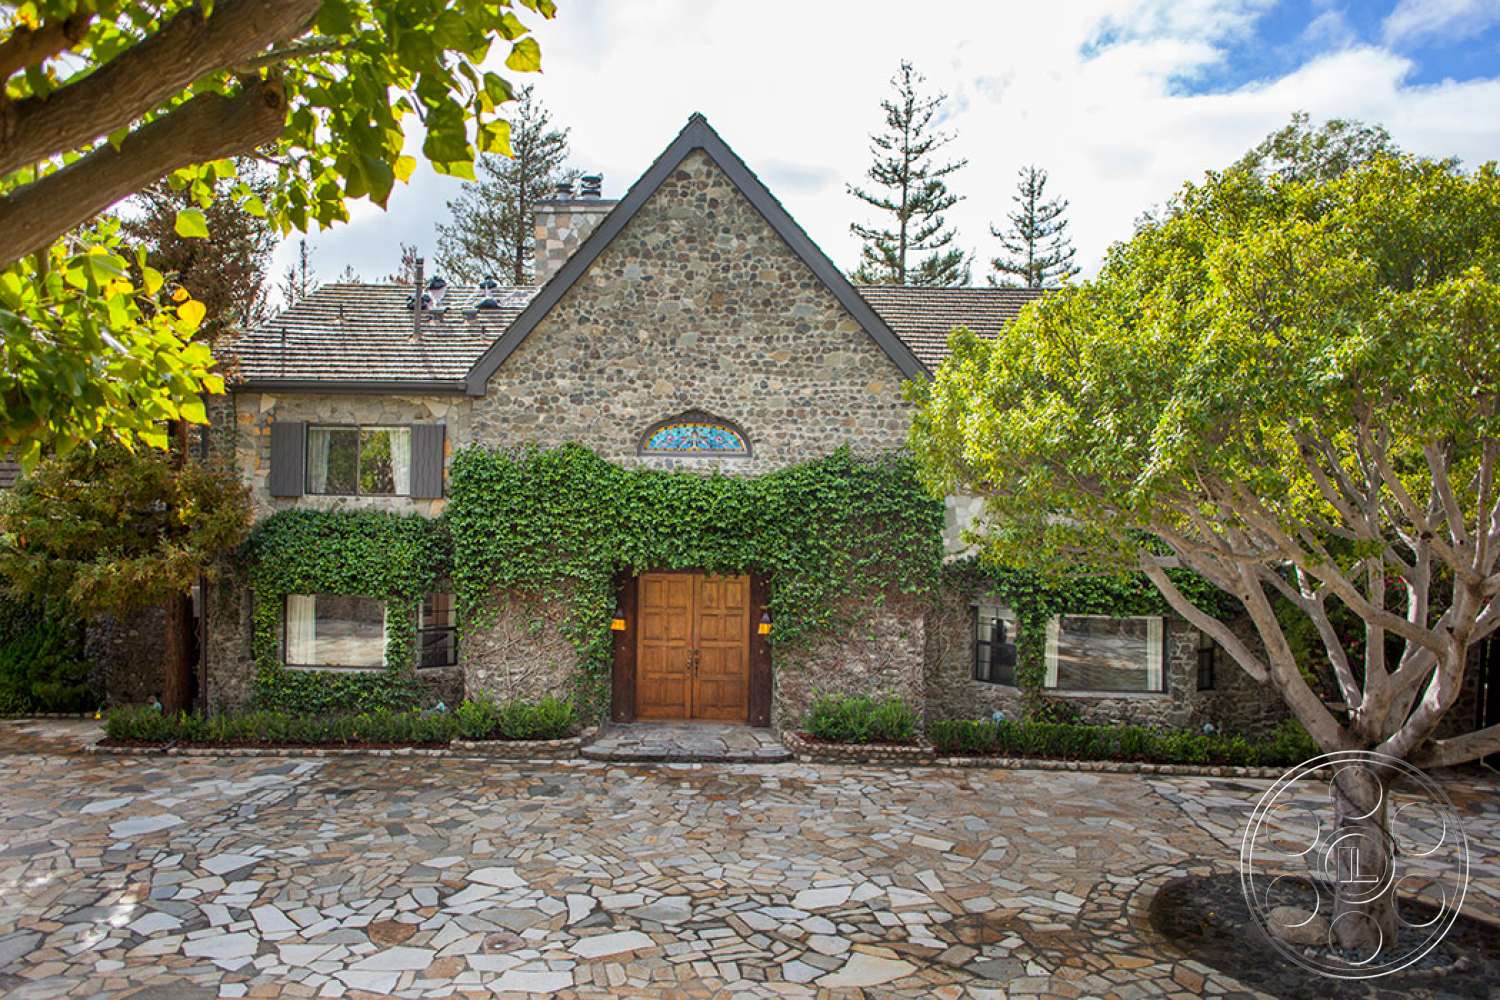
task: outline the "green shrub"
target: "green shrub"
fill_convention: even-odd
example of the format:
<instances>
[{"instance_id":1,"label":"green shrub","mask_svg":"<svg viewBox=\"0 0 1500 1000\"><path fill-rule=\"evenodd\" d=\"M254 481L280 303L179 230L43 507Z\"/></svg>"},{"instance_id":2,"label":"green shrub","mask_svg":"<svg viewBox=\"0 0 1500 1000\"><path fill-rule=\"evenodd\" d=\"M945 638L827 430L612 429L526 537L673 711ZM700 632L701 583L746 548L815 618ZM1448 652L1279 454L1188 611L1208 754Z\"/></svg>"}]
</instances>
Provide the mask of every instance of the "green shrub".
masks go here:
<instances>
[{"instance_id":1,"label":"green shrub","mask_svg":"<svg viewBox=\"0 0 1500 1000\"><path fill-rule=\"evenodd\" d=\"M8 600L0 600L0 715L13 715L34 712L83 712L96 708L100 700L89 684L91 666L84 654L84 629L81 621L67 616L48 613L37 607Z\"/></svg>"},{"instance_id":2,"label":"green shrub","mask_svg":"<svg viewBox=\"0 0 1500 1000\"><path fill-rule=\"evenodd\" d=\"M460 737L471 740L501 739L506 740L544 740L559 739L568 735L576 721L575 705L571 699L560 699L550 696L533 703L519 699L500 704L481 694L477 699L467 700L458 707L455 717Z\"/></svg>"},{"instance_id":3,"label":"green shrub","mask_svg":"<svg viewBox=\"0 0 1500 1000\"><path fill-rule=\"evenodd\" d=\"M1281 725L1266 741L1253 742L1242 736L1184 731L1162 731L1134 725L1102 726L1029 721L941 720L929 726L929 736L938 752L957 755L1053 758L1075 760L1106 760L1174 764L1288 767L1318 755L1318 747L1293 719Z\"/></svg>"},{"instance_id":4,"label":"green shrub","mask_svg":"<svg viewBox=\"0 0 1500 1000\"><path fill-rule=\"evenodd\" d=\"M440 744L449 742L459 730L457 719L445 713L413 711L396 712L380 709L372 712L318 716L262 711L206 717L188 714L166 715L153 708L121 708L109 712L104 729L110 739L135 742L258 745Z\"/></svg>"},{"instance_id":5,"label":"green shrub","mask_svg":"<svg viewBox=\"0 0 1500 1000\"><path fill-rule=\"evenodd\" d=\"M889 696L876 700L866 696L852 696L821 694L815 698L803 721L803 729L817 739L829 742L861 744L873 742L894 743L910 743L916 735L918 723L917 714L898 697Z\"/></svg>"}]
</instances>

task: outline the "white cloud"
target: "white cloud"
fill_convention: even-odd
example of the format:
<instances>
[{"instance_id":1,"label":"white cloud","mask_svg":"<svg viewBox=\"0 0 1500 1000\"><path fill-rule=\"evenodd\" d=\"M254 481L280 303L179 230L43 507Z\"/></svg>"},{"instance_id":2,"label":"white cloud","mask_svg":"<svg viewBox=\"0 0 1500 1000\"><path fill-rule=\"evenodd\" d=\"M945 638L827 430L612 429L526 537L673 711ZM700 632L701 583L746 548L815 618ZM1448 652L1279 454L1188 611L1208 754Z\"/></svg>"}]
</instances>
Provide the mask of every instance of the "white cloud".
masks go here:
<instances>
[{"instance_id":1,"label":"white cloud","mask_svg":"<svg viewBox=\"0 0 1500 1000\"><path fill-rule=\"evenodd\" d=\"M861 178L867 162L867 134L880 126L879 102L900 59L908 58L952 99L953 156L970 161L951 185L967 198L948 214L964 246L976 254L976 281L996 248L987 228L1008 211L1017 168L1031 162L1050 170L1050 190L1071 200L1072 230L1086 271L1095 268L1110 242L1128 237L1135 217L1205 170L1224 166L1298 110L1383 123L1406 149L1481 163L1500 149L1500 80L1409 86L1410 61L1384 48L1347 46L1315 58L1286 75L1212 93L1187 93L1183 80L1211 80L1227 46L1248 38L1264 0L1095 0L1089 3L952 2L935 18L914 4L872 0L855 4L719 0L569 0L555 22L539 28L545 71L535 84L558 121L572 126L575 162L606 173L606 195L619 196L696 111L702 111L839 266L853 266L858 246L847 227L862 211L843 185ZM399 241L414 242L431 257L435 227L458 184L425 171L392 195L390 212L360 209L351 224L313 238L316 268L327 279L349 263L370 279L394 269ZM282 266L295 250L283 247Z\"/></svg>"},{"instance_id":2,"label":"white cloud","mask_svg":"<svg viewBox=\"0 0 1500 1000\"><path fill-rule=\"evenodd\" d=\"M1500 0L1400 0L1382 25L1386 42L1394 44L1415 42L1444 35L1450 41L1471 37L1500 21Z\"/></svg>"}]
</instances>

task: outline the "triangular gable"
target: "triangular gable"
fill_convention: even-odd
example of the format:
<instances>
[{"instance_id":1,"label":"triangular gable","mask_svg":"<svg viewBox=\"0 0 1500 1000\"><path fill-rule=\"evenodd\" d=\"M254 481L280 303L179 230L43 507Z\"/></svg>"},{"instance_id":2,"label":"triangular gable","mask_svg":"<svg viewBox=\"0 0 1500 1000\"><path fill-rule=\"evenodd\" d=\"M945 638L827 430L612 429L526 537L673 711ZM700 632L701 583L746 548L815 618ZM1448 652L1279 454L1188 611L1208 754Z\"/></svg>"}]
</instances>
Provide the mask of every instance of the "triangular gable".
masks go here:
<instances>
[{"instance_id":1,"label":"triangular gable","mask_svg":"<svg viewBox=\"0 0 1500 1000\"><path fill-rule=\"evenodd\" d=\"M478 358L465 379L468 395L483 396L489 379L693 150L702 149L780 237L909 379L930 374L911 350L868 305L845 276L814 243L765 186L699 113L693 114L686 126L514 321L504 334Z\"/></svg>"}]
</instances>

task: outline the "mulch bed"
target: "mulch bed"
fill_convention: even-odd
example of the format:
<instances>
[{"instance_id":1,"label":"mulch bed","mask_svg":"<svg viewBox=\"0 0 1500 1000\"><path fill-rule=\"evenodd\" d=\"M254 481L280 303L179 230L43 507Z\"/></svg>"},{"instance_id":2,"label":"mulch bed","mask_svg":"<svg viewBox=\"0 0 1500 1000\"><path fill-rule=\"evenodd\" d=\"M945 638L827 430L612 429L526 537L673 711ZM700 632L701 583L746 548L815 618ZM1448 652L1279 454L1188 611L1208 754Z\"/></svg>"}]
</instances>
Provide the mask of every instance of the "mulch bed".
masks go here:
<instances>
[{"instance_id":1,"label":"mulch bed","mask_svg":"<svg viewBox=\"0 0 1500 1000\"><path fill-rule=\"evenodd\" d=\"M1488 997L1500 977L1500 931L1478 920L1460 916L1448 934L1427 955L1405 970L1365 980L1344 980L1321 975L1295 965L1266 938L1247 908L1237 873L1179 878L1162 887L1152 900L1149 916L1152 926L1193 959L1235 978L1246 986L1278 997L1338 1000L1373 997ZM1419 935L1411 940L1398 938L1397 947L1405 951L1421 943L1426 934L1403 926L1403 934ZM1400 906L1420 905L1403 901Z\"/></svg>"}]
</instances>

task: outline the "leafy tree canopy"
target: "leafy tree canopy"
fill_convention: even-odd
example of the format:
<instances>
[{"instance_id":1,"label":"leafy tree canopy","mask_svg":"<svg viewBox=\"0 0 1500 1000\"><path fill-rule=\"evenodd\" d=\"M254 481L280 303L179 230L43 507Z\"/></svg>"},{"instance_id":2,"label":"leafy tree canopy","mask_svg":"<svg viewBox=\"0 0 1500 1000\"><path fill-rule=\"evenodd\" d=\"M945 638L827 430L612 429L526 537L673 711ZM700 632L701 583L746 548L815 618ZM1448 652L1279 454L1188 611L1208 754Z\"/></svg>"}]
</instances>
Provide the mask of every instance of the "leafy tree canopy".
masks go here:
<instances>
[{"instance_id":1,"label":"leafy tree canopy","mask_svg":"<svg viewBox=\"0 0 1500 1000\"><path fill-rule=\"evenodd\" d=\"M430 0L218 0L214 3L29 0L3 8L0 39L0 444L30 465L47 445L62 450L107 431L128 442L162 443L153 428L160 419L202 419L199 392L222 390L205 347L184 343L197 323L157 297L161 277L121 244L117 227L89 223L112 205L166 177L197 204L178 213L175 226L181 236L209 236L205 211L229 182L229 197L282 232L346 220L350 198L385 204L396 181L410 178L417 160L403 152L405 126L416 116L427 130L421 152L439 172L470 178L476 150L508 153L509 128L501 107L514 96L509 81L484 66L497 47L512 72L539 70L540 49L516 10L553 17L554 0L451 4ZM253 154L275 165L275 181L268 199L236 177L233 157Z\"/></svg>"},{"instance_id":2,"label":"leafy tree canopy","mask_svg":"<svg viewBox=\"0 0 1500 1000\"><path fill-rule=\"evenodd\" d=\"M14 596L50 602L65 601L78 615L126 614L164 603L171 597L188 593L201 572L211 572L215 558L235 548L248 534L250 511L248 492L233 469L214 469L193 460L180 464L165 452L155 450L132 454L116 442L76 451L64 458L48 457L0 498L0 575Z\"/></svg>"},{"instance_id":3,"label":"leafy tree canopy","mask_svg":"<svg viewBox=\"0 0 1500 1000\"><path fill-rule=\"evenodd\" d=\"M1251 674L1274 685L1324 748L1367 747L1432 763L1453 763L1500 747L1500 726L1451 740L1433 740L1435 726L1458 697L1468 648L1500 627L1500 484L1500 353L1500 176L1492 163L1467 174L1453 164L1377 153L1330 179L1303 171L1232 170L1184 188L1167 213L1112 250L1097 280L1059 291L1032 305L993 342L960 334L952 356L922 397L912 436L932 485L981 492L988 498L990 552L1011 565L1049 567L1065 561L1146 571L1178 611L1211 634ZM1335 719L1304 682L1270 603L1278 596L1307 616L1324 642L1349 714ZM1177 594L1162 570L1164 552L1209 579L1236 600L1258 629L1263 649L1252 649ZM1337 608L1354 613L1364 625L1363 662L1354 663L1329 621Z\"/></svg>"}]
</instances>

